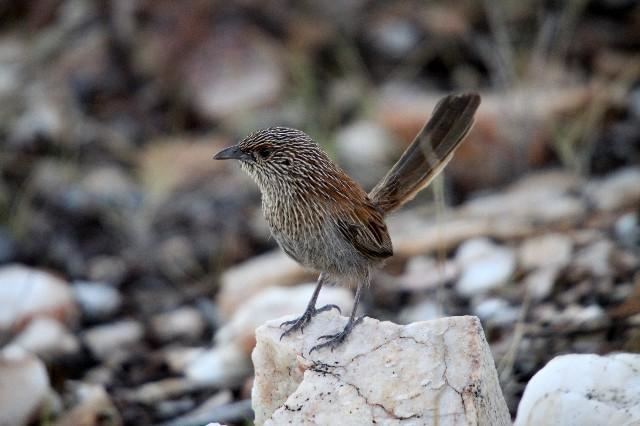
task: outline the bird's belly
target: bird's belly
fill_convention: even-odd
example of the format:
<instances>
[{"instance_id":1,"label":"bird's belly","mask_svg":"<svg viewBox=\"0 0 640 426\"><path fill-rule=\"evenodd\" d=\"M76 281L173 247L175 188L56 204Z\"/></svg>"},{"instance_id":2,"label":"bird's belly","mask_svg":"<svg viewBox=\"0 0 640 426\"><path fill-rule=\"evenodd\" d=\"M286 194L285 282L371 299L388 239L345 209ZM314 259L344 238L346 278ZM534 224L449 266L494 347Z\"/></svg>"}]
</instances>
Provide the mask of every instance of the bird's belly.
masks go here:
<instances>
[{"instance_id":1,"label":"bird's belly","mask_svg":"<svg viewBox=\"0 0 640 426\"><path fill-rule=\"evenodd\" d=\"M272 234L282 249L292 258L304 266L319 271L339 276L358 275L370 264L353 246L337 235L331 232L331 229L323 229L319 232L308 230L294 237L272 228Z\"/></svg>"}]
</instances>

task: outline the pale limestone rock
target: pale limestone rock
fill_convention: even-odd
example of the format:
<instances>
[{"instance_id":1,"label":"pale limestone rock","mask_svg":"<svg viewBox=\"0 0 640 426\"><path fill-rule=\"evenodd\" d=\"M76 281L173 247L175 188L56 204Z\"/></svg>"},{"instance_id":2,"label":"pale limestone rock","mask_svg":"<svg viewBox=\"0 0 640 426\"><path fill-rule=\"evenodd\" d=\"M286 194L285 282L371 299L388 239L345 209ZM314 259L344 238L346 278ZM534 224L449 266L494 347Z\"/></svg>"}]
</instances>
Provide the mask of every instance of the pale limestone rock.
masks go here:
<instances>
[{"instance_id":1,"label":"pale limestone rock","mask_svg":"<svg viewBox=\"0 0 640 426\"><path fill-rule=\"evenodd\" d=\"M225 271L221 277L221 287L217 302L223 316L229 318L236 309L247 300L265 288L281 285L283 286L296 284L304 281L310 274L297 263L278 249L271 252L252 258Z\"/></svg>"},{"instance_id":2,"label":"pale limestone rock","mask_svg":"<svg viewBox=\"0 0 640 426\"><path fill-rule=\"evenodd\" d=\"M551 233L528 239L521 246L518 255L521 266L527 270L551 266L555 266L561 268L565 266L570 262L573 248L573 244L570 238L566 235L555 233Z\"/></svg>"},{"instance_id":3,"label":"pale limestone rock","mask_svg":"<svg viewBox=\"0 0 640 426\"><path fill-rule=\"evenodd\" d=\"M77 309L71 290L68 283L54 275L44 271L17 264L0 267L0 330L23 326L34 317L43 316L53 317L59 320L68 321L72 320L76 317Z\"/></svg>"},{"instance_id":4,"label":"pale limestone rock","mask_svg":"<svg viewBox=\"0 0 640 426\"><path fill-rule=\"evenodd\" d=\"M500 221L520 218L541 223L551 223L561 221L575 221L585 213L585 206L582 200L568 193L580 183L577 177L559 172L547 172L530 175L524 178L504 190L488 196L480 197L470 200L461 207L460 211L470 216L491 217Z\"/></svg>"},{"instance_id":5,"label":"pale limestone rock","mask_svg":"<svg viewBox=\"0 0 640 426\"><path fill-rule=\"evenodd\" d=\"M412 258L408 261L405 269L405 273L392 283L393 287L393 291L420 291L428 289L435 289L456 278L460 272L458 266L455 262L444 259L438 259L428 256L417 256Z\"/></svg>"},{"instance_id":6,"label":"pale limestone rock","mask_svg":"<svg viewBox=\"0 0 640 426\"><path fill-rule=\"evenodd\" d=\"M151 329L156 337L163 341L169 341L182 338L192 339L196 339L202 335L206 327L206 321L197 309L189 306L184 306L171 311L159 314L152 317L150 323Z\"/></svg>"},{"instance_id":7,"label":"pale limestone rock","mask_svg":"<svg viewBox=\"0 0 640 426\"><path fill-rule=\"evenodd\" d=\"M607 277L613 274L612 266L610 261L614 248L614 244L609 240L601 239L579 250L576 254L572 264L572 269L578 274L589 274L595 277Z\"/></svg>"},{"instance_id":8,"label":"pale limestone rock","mask_svg":"<svg viewBox=\"0 0 640 426\"><path fill-rule=\"evenodd\" d=\"M488 326L511 327L519 319L521 309L518 307L511 306L507 300L500 298L489 298L473 304L472 311L477 316Z\"/></svg>"},{"instance_id":9,"label":"pale limestone rock","mask_svg":"<svg viewBox=\"0 0 640 426\"><path fill-rule=\"evenodd\" d=\"M516 257L512 250L505 246L499 246L484 238L478 238L467 241L461 245L456 254L455 259L462 271L461 275L456 284L456 290L461 296L470 297L485 293L502 286L506 284L516 270Z\"/></svg>"},{"instance_id":10,"label":"pale limestone rock","mask_svg":"<svg viewBox=\"0 0 640 426\"><path fill-rule=\"evenodd\" d=\"M46 402L50 391L49 377L44 363L39 359L18 346L10 345L0 351L0 425L20 426L28 423L30 419L35 418L38 412Z\"/></svg>"},{"instance_id":11,"label":"pale limestone rock","mask_svg":"<svg viewBox=\"0 0 640 426\"><path fill-rule=\"evenodd\" d=\"M269 320L291 314L302 315L315 288L315 284L306 284L293 287L274 287L261 291L241 305L234 313L229 322L219 329L214 339L218 345L226 345L231 343L241 347L248 358L255 345L255 329L262 324ZM334 304L340 307L343 312L348 312L353 303L352 293L347 288L326 286L322 289L317 302L317 306L322 306L328 304Z\"/></svg>"},{"instance_id":12,"label":"pale limestone rock","mask_svg":"<svg viewBox=\"0 0 640 426\"><path fill-rule=\"evenodd\" d=\"M635 206L640 200L640 167L629 167L613 173L600 181L593 182L588 185L585 192L597 209L602 210L614 210L622 208L626 206Z\"/></svg>"},{"instance_id":13,"label":"pale limestone rock","mask_svg":"<svg viewBox=\"0 0 640 426\"><path fill-rule=\"evenodd\" d=\"M196 383L223 388L237 386L243 382L245 378L249 376L251 372L251 366L248 358L243 349L234 344L228 344L211 348L204 351L197 355L184 366L184 374L186 378Z\"/></svg>"},{"instance_id":14,"label":"pale limestone rock","mask_svg":"<svg viewBox=\"0 0 640 426\"><path fill-rule=\"evenodd\" d=\"M549 296L553 290L555 282L559 274L560 270L557 266L548 266L536 270L532 272L524 278L524 283L530 296L537 301L542 300Z\"/></svg>"},{"instance_id":15,"label":"pale limestone rock","mask_svg":"<svg viewBox=\"0 0 640 426\"><path fill-rule=\"evenodd\" d=\"M120 308L122 304L122 298L119 292L115 287L105 283L97 282L80 281L74 283L72 288L75 299L79 306L83 315L90 320L102 320L114 316Z\"/></svg>"},{"instance_id":16,"label":"pale limestone rock","mask_svg":"<svg viewBox=\"0 0 640 426\"><path fill-rule=\"evenodd\" d=\"M446 213L446 217L437 216L433 218L425 219L412 212L402 212L389 218L388 223L394 244L394 258L408 258L418 255L433 253L441 253L453 249L462 242L472 238L485 236L503 240L526 237L536 232L531 219L523 216L511 215L506 211L499 215L472 215L463 208Z\"/></svg>"},{"instance_id":17,"label":"pale limestone rock","mask_svg":"<svg viewBox=\"0 0 640 426\"><path fill-rule=\"evenodd\" d=\"M408 324L413 322L431 320L437 319L445 316L442 304L430 299L429 297L417 303L410 305L402 309L402 310L398 315L398 322L402 324Z\"/></svg>"},{"instance_id":18,"label":"pale limestone rock","mask_svg":"<svg viewBox=\"0 0 640 426\"><path fill-rule=\"evenodd\" d=\"M56 320L47 317L35 318L12 342L12 343L46 360L50 360L57 357L77 353L80 349L80 344L77 339L66 327Z\"/></svg>"},{"instance_id":19,"label":"pale limestone rock","mask_svg":"<svg viewBox=\"0 0 640 426\"><path fill-rule=\"evenodd\" d=\"M587 305L585 306L574 303L567 306L563 309L555 314L549 321L552 324L561 327L573 326L576 327L595 327L607 325L610 320L605 311L601 306L595 304Z\"/></svg>"},{"instance_id":20,"label":"pale limestone rock","mask_svg":"<svg viewBox=\"0 0 640 426\"><path fill-rule=\"evenodd\" d=\"M559 356L550 361L544 368L537 372L527 385L519 405L515 426L543 426L552 425L575 426L624 425L628 426L640 424L640 355L636 354L621 353L604 357L591 354L574 354Z\"/></svg>"},{"instance_id":21,"label":"pale limestone rock","mask_svg":"<svg viewBox=\"0 0 640 426\"><path fill-rule=\"evenodd\" d=\"M149 405L172 399L207 387L204 384L183 378L171 377L152 382L148 382L138 387L132 389L128 389L123 393L128 401L141 403Z\"/></svg>"},{"instance_id":22,"label":"pale limestone rock","mask_svg":"<svg viewBox=\"0 0 640 426\"><path fill-rule=\"evenodd\" d=\"M342 129L336 134L335 141L336 153L340 164L345 166L347 173L367 188L371 188L381 179L388 169L393 157L397 158L396 145L393 141L391 135L379 124L374 121L361 120Z\"/></svg>"},{"instance_id":23,"label":"pale limestone rock","mask_svg":"<svg viewBox=\"0 0 640 426\"><path fill-rule=\"evenodd\" d=\"M510 425L510 417L500 389L494 363L478 319L474 317L452 317L402 326L365 317L345 343L334 350L324 349L309 354L309 350L317 343L318 336L341 330L348 319L331 312L318 315L302 334L298 333L280 341L280 324L285 318L272 321L257 329L257 346L253 353L255 376L252 398L256 425L315 424L365 425L377 424L386 425L404 424L411 425L435 424L442 425Z\"/></svg>"},{"instance_id":24,"label":"pale limestone rock","mask_svg":"<svg viewBox=\"0 0 640 426\"><path fill-rule=\"evenodd\" d=\"M144 337L144 328L139 322L132 320L123 320L117 322L96 326L87 330L83 334L83 338L93 355L100 359L106 359L113 354L131 347L138 343Z\"/></svg>"}]
</instances>

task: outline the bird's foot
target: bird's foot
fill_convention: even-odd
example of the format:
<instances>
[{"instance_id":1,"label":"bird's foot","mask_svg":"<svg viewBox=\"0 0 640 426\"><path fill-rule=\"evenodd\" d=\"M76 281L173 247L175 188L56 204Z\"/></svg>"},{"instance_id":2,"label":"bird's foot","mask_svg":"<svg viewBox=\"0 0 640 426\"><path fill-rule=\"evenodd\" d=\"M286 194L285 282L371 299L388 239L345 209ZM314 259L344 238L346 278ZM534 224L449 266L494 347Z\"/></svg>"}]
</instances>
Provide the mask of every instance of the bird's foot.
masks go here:
<instances>
[{"instance_id":1,"label":"bird's foot","mask_svg":"<svg viewBox=\"0 0 640 426\"><path fill-rule=\"evenodd\" d=\"M280 341L284 337L298 330L302 333L304 332L304 327L310 322L312 318L320 313L331 310L332 309L336 309L341 315L341 309L337 305L333 304L329 304L323 306L319 308L312 307L307 309L299 318L281 323L280 327L290 326L280 335Z\"/></svg>"},{"instance_id":2,"label":"bird's foot","mask_svg":"<svg viewBox=\"0 0 640 426\"><path fill-rule=\"evenodd\" d=\"M360 317L354 321L349 321L341 332L335 334L329 335L323 335L318 337L318 340L322 339L326 339L326 341L322 343L318 344L311 348L309 354L316 350L318 350L326 347L330 347L332 352L336 347L342 344L351 332L355 326L361 322L364 317Z\"/></svg>"}]
</instances>

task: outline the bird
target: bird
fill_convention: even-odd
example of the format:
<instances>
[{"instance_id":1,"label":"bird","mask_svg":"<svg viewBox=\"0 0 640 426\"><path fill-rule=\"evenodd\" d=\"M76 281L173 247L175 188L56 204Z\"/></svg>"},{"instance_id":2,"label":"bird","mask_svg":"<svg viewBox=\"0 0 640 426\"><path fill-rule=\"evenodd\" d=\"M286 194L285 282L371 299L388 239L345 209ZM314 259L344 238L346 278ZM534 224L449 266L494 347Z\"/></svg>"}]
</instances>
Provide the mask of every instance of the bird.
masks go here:
<instances>
[{"instance_id":1,"label":"bird","mask_svg":"<svg viewBox=\"0 0 640 426\"><path fill-rule=\"evenodd\" d=\"M285 329L280 339L304 328L318 314L334 309L341 313L337 305L316 306L318 296L323 285L330 283L356 287L352 311L344 328L338 332L318 337L318 342L308 353L325 348L335 349L343 343L363 317L356 317L357 308L364 290L370 284L372 272L393 254L393 246L384 218L413 198L433 180L452 158L457 148L471 129L481 98L476 92L446 95L436 105L429 119L395 164L371 191L367 192L335 163L312 138L302 131L286 127L272 127L256 131L235 144L220 151L213 158L217 160L238 159L241 168L252 178L260 189L263 213L272 235L285 253L306 268L319 272L316 286L303 315L280 325Z\"/></svg>"}]
</instances>

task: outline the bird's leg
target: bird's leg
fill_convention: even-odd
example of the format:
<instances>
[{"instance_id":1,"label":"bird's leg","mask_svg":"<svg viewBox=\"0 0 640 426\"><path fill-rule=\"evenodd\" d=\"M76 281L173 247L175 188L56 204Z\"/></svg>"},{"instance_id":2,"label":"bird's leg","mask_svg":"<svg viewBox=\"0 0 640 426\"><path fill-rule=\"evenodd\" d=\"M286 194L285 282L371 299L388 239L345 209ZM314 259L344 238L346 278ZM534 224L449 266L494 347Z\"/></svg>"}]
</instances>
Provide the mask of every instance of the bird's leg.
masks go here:
<instances>
[{"instance_id":1,"label":"bird's leg","mask_svg":"<svg viewBox=\"0 0 640 426\"><path fill-rule=\"evenodd\" d=\"M303 332L305 326L309 323L312 318L318 314L335 308L341 314L341 310L336 304L328 304L319 308L315 307L318 296L322 286L327 281L327 275L322 272L319 276L316 287L304 313L298 319L283 322L279 327L289 326L281 335L280 339L299 329Z\"/></svg>"},{"instance_id":2,"label":"bird's leg","mask_svg":"<svg viewBox=\"0 0 640 426\"><path fill-rule=\"evenodd\" d=\"M363 317L356 318L356 313L362 290L365 286L363 281L359 282L356 292L353 309L347 323L342 331L335 334L318 336L318 340L322 339L326 339L325 342L315 345L309 352L310 355L314 350L318 350L325 347L330 347L332 350L344 342L344 341L351 332L353 328L363 320Z\"/></svg>"}]
</instances>

